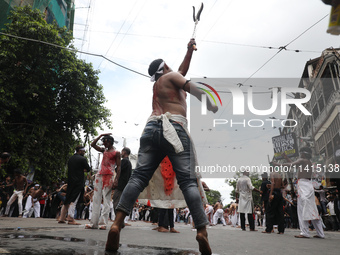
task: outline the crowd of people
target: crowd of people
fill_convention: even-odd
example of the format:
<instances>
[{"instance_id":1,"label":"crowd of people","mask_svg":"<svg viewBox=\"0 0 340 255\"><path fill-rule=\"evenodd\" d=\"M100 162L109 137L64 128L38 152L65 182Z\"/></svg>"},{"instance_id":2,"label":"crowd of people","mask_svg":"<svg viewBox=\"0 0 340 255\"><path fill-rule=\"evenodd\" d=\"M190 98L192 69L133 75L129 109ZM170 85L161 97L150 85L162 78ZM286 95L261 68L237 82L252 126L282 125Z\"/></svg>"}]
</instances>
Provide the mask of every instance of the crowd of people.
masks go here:
<instances>
[{"instance_id":1,"label":"crowd of people","mask_svg":"<svg viewBox=\"0 0 340 255\"><path fill-rule=\"evenodd\" d=\"M14 176L6 175L0 182L0 216L31 218L60 218L61 209L66 199L66 194L68 186L66 179L46 187L45 185L30 181L21 173L19 169L14 169ZM340 228L340 207L339 198L336 187L336 183L330 183L333 184L331 188L326 188L321 185L314 189L315 201L318 213L322 220L323 229L326 231L338 231ZM217 202L213 205L205 204L205 212L209 221L210 227L219 224L242 228L241 212L239 210L239 202L238 200L225 207L222 206L221 202ZM283 228L299 229L299 224L297 206L297 195L295 191L287 188L287 182L283 183L280 191L282 199ZM245 225L253 224L266 227L268 223L266 212L268 210L269 198L271 182L268 178L268 176L265 172L262 176L261 197L261 204L251 206L251 221L245 217ZM93 221L92 217L93 213L95 187L87 179L82 198L76 204L72 218L76 220L86 220ZM125 221L128 226L128 221L143 221L158 224L159 214L162 209L135 203L133 209ZM184 208L175 208L171 214L173 218L173 222L189 224L192 223L192 218L188 207ZM111 189L109 192L107 220L114 220L115 216L113 198L116 191ZM97 199L99 202L99 216L104 206L102 199ZM292 185L296 187L296 180L294 180ZM311 223L309 228L314 229ZM92 180L97 179L93 175ZM164 231L163 225L162 228L160 232ZM273 225L278 227L278 223ZM325 185L324 180L321 184Z\"/></svg>"}]
</instances>

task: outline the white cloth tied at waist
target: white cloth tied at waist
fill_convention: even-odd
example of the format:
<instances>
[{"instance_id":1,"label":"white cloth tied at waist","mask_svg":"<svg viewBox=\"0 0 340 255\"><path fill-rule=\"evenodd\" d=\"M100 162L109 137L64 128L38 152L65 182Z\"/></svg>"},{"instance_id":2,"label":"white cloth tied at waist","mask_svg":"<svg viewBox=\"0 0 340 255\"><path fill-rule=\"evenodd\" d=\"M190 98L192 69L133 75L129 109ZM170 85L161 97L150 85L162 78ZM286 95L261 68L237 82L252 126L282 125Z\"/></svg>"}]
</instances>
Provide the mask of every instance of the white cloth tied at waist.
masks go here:
<instances>
[{"instance_id":1,"label":"white cloth tied at waist","mask_svg":"<svg viewBox=\"0 0 340 255\"><path fill-rule=\"evenodd\" d=\"M154 121L162 120L163 134L164 138L174 147L176 153L179 153L185 150L182 143L174 127L170 122L170 120L172 120L176 122L178 122L182 125L188 135L187 126L187 120L184 116L176 114L172 114L168 112L165 113L158 116L154 115L153 115L148 118L147 122Z\"/></svg>"},{"instance_id":2,"label":"white cloth tied at waist","mask_svg":"<svg viewBox=\"0 0 340 255\"><path fill-rule=\"evenodd\" d=\"M151 121L155 121L162 120L163 135L166 140L173 146L176 153L181 153L179 152L185 151L183 145L174 127L170 122L170 120L174 121L180 124L183 128L187 134L190 140L191 148L194 157L195 165L196 166L198 165L197 156L195 148L191 137L187 128L187 120L184 116L177 114L172 114L167 112L158 116L152 115L148 118L147 123ZM204 189L201 180L201 174L195 171L195 176L197 180L198 187L201 197L203 204L208 203ZM165 208L164 206L160 208ZM153 199L147 198L151 200Z\"/></svg>"}]
</instances>

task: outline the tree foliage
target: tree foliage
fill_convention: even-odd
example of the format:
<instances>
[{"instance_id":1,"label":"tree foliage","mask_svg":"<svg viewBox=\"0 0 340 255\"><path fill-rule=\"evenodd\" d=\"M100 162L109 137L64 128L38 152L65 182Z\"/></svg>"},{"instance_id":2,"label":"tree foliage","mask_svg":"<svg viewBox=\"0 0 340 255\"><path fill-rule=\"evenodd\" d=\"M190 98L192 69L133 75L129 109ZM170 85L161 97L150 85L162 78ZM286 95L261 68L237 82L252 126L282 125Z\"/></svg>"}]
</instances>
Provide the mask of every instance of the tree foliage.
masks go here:
<instances>
[{"instance_id":1,"label":"tree foliage","mask_svg":"<svg viewBox=\"0 0 340 255\"><path fill-rule=\"evenodd\" d=\"M74 150L76 144L81 143L81 134L96 135L96 128L106 125L111 126L108 118L110 114L109 110L104 107L105 99L102 86L98 82L98 71L94 70L91 64L77 58L75 53L64 48L65 47L74 48L71 44L72 38L71 33L64 28L60 28L55 24L47 24L42 13L38 10L32 10L29 6L16 8L9 17L11 21L2 32L18 37L0 35L0 151L9 151L18 166L27 172L29 168L34 168L37 179L44 182L54 180L64 175L67 160ZM45 42L61 46L57 47L41 42ZM25 40L21 38L29 38L36 41Z\"/></svg>"},{"instance_id":2,"label":"tree foliage","mask_svg":"<svg viewBox=\"0 0 340 255\"><path fill-rule=\"evenodd\" d=\"M211 190L210 188L210 191L206 191L206 196L209 204L212 205L216 203L216 202L221 200L221 196L220 192L216 190Z\"/></svg>"},{"instance_id":3,"label":"tree foliage","mask_svg":"<svg viewBox=\"0 0 340 255\"><path fill-rule=\"evenodd\" d=\"M237 173L234 179L226 179L225 182L232 186L233 186L233 190L231 191L230 196L231 199L236 200L236 184L238 180L241 175L241 173ZM257 173L250 173L250 175L249 177L253 186L258 189L260 189L262 182L262 180ZM259 193L257 192L253 192L253 199L254 205L261 205L261 197Z\"/></svg>"}]
</instances>

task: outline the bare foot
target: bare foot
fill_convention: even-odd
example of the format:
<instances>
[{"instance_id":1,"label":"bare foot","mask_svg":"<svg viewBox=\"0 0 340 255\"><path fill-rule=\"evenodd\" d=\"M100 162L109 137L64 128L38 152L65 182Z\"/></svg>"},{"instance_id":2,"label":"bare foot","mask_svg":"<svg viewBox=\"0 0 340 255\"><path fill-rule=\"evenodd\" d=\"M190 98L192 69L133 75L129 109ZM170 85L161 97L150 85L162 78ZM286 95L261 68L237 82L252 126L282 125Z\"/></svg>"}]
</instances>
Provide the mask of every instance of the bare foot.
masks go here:
<instances>
[{"instance_id":1,"label":"bare foot","mask_svg":"<svg viewBox=\"0 0 340 255\"><path fill-rule=\"evenodd\" d=\"M71 225L81 225L81 224L75 221L68 221L68 224Z\"/></svg>"},{"instance_id":2,"label":"bare foot","mask_svg":"<svg viewBox=\"0 0 340 255\"><path fill-rule=\"evenodd\" d=\"M89 224L85 224L85 229L93 229L91 225Z\"/></svg>"},{"instance_id":3,"label":"bare foot","mask_svg":"<svg viewBox=\"0 0 340 255\"><path fill-rule=\"evenodd\" d=\"M131 224L127 223L125 223L125 226L131 226Z\"/></svg>"},{"instance_id":4,"label":"bare foot","mask_svg":"<svg viewBox=\"0 0 340 255\"><path fill-rule=\"evenodd\" d=\"M163 227L159 227L158 230L158 232L169 232L169 230Z\"/></svg>"},{"instance_id":5,"label":"bare foot","mask_svg":"<svg viewBox=\"0 0 340 255\"><path fill-rule=\"evenodd\" d=\"M151 230L158 230L160 228L158 227L154 228Z\"/></svg>"},{"instance_id":6,"label":"bare foot","mask_svg":"<svg viewBox=\"0 0 340 255\"><path fill-rule=\"evenodd\" d=\"M170 231L172 233L181 233L178 231L173 228L171 228Z\"/></svg>"},{"instance_id":7,"label":"bare foot","mask_svg":"<svg viewBox=\"0 0 340 255\"><path fill-rule=\"evenodd\" d=\"M310 238L302 235L301 235L296 235L293 237L298 238Z\"/></svg>"},{"instance_id":8,"label":"bare foot","mask_svg":"<svg viewBox=\"0 0 340 255\"><path fill-rule=\"evenodd\" d=\"M104 225L102 225L98 228L101 230L106 230L106 226Z\"/></svg>"},{"instance_id":9,"label":"bare foot","mask_svg":"<svg viewBox=\"0 0 340 255\"><path fill-rule=\"evenodd\" d=\"M65 221L59 220L58 223L62 224L67 223Z\"/></svg>"},{"instance_id":10,"label":"bare foot","mask_svg":"<svg viewBox=\"0 0 340 255\"><path fill-rule=\"evenodd\" d=\"M105 250L114 252L118 250L119 248L119 242L120 232L118 226L112 225L110 231L109 230L107 241Z\"/></svg>"},{"instance_id":11,"label":"bare foot","mask_svg":"<svg viewBox=\"0 0 340 255\"><path fill-rule=\"evenodd\" d=\"M202 233L197 233L196 238L199 244L199 251L200 251L202 255L211 255L212 253L210 246L208 241L207 234L205 235Z\"/></svg>"}]
</instances>

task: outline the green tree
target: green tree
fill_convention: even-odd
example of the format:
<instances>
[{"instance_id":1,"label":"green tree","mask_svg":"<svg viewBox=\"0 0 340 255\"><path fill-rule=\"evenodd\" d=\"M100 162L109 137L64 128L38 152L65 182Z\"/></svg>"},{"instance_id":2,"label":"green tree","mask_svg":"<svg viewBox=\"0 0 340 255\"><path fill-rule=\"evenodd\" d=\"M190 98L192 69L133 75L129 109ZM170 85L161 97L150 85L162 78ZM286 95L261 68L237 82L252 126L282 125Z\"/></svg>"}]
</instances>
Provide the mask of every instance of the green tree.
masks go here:
<instances>
[{"instance_id":1,"label":"green tree","mask_svg":"<svg viewBox=\"0 0 340 255\"><path fill-rule=\"evenodd\" d=\"M221 196L220 192L216 190L211 190L210 188L210 191L206 191L206 196L209 203L210 204L212 205L216 203L216 202L221 200Z\"/></svg>"},{"instance_id":2,"label":"green tree","mask_svg":"<svg viewBox=\"0 0 340 255\"><path fill-rule=\"evenodd\" d=\"M237 173L234 179L226 179L225 182L234 187L230 194L230 198L234 200L236 200L236 184L238 180L241 175L241 173ZM252 184L255 188L260 189L262 182L262 180L257 173L250 173L250 177L251 181ZM257 192L253 192L253 199L254 205L261 204L261 197L259 193Z\"/></svg>"},{"instance_id":3,"label":"green tree","mask_svg":"<svg viewBox=\"0 0 340 255\"><path fill-rule=\"evenodd\" d=\"M15 36L0 35L0 151L9 151L12 155L12 159L16 161L16 165L27 172L30 168L35 170L37 181L48 182L64 176L68 158L73 152L76 144L85 142L81 140L81 134L96 135L96 128L106 125L110 126L109 116L111 112L103 106L106 100L103 94L103 88L98 82L98 71L94 70L92 65L76 58L76 53L63 48L68 47L73 50L71 33L64 28L60 28L55 24L47 24L42 13L28 6L16 8L9 17L11 21L2 32ZM21 38L29 38L35 41L26 40ZM57 47L42 42L61 46Z\"/></svg>"}]
</instances>

